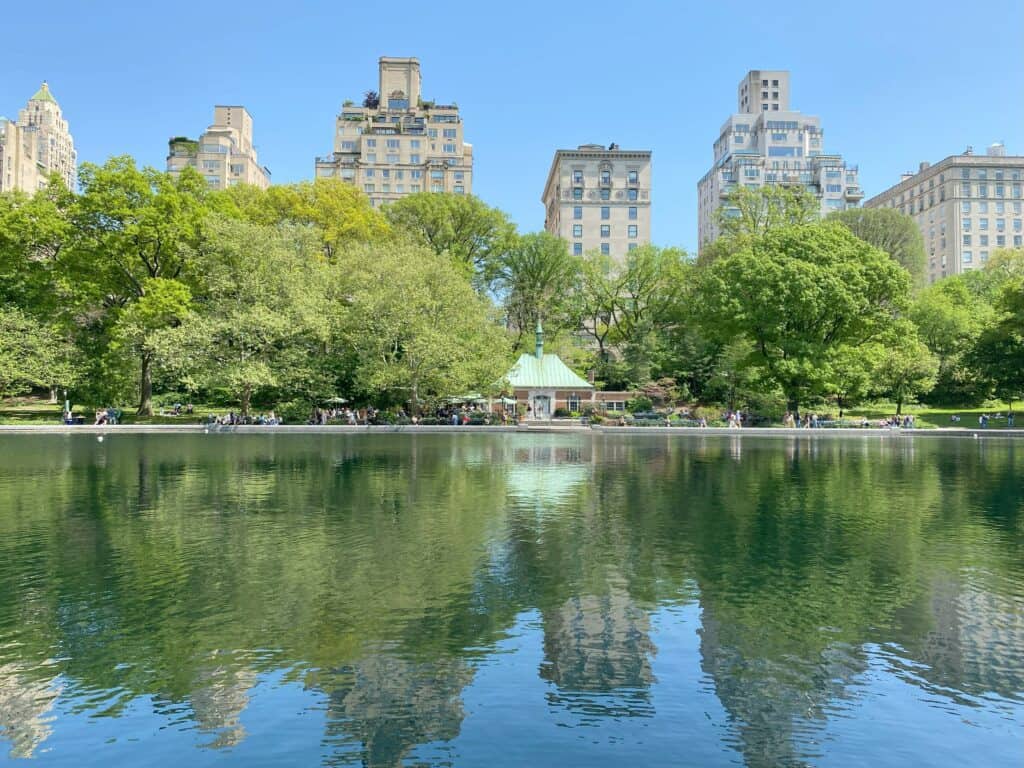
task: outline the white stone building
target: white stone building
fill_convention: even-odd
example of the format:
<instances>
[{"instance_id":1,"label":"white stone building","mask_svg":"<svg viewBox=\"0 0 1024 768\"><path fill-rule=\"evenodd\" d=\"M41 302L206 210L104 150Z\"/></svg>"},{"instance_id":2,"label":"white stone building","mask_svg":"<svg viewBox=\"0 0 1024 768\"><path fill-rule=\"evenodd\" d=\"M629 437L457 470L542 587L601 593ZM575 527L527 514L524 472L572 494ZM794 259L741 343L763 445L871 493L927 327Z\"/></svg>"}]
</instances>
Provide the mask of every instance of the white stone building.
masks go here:
<instances>
[{"instance_id":1,"label":"white stone building","mask_svg":"<svg viewBox=\"0 0 1024 768\"><path fill-rule=\"evenodd\" d=\"M19 112L17 121L0 117L0 191L20 190L30 194L45 186L51 173L57 173L69 189L74 189L77 182L77 156L67 122L64 118L60 107L44 81L39 89Z\"/></svg>"},{"instance_id":2,"label":"white stone building","mask_svg":"<svg viewBox=\"0 0 1024 768\"><path fill-rule=\"evenodd\" d=\"M270 170L259 164L256 147L253 142L253 119L244 107L219 105L214 107L214 121L197 140L179 136L169 140L169 153L167 159L167 171L175 176L186 167L193 167L201 174L211 189L221 189L239 184L249 184L265 190L270 184Z\"/></svg>"},{"instance_id":3,"label":"white stone building","mask_svg":"<svg viewBox=\"0 0 1024 768\"><path fill-rule=\"evenodd\" d=\"M826 153L820 117L806 115L790 109L789 71L752 70L738 85L738 112L729 117L722 127L713 148L714 165L698 183L698 241L701 248L719 236L718 211L728 194L740 185L750 188L772 185L802 186L819 198L821 215L855 206L864 197L858 179L858 167L847 164L840 155Z\"/></svg>"}]
</instances>

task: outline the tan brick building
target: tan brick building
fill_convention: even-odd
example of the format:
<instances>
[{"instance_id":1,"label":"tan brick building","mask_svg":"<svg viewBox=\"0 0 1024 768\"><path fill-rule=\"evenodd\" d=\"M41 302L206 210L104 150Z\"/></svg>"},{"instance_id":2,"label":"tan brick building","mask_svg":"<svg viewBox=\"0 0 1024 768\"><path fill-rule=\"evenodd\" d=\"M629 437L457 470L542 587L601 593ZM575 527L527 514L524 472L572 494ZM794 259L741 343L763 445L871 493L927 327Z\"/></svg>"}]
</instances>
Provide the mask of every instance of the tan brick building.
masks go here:
<instances>
[{"instance_id":1,"label":"tan brick building","mask_svg":"<svg viewBox=\"0 0 1024 768\"><path fill-rule=\"evenodd\" d=\"M59 105L44 81L39 89L19 112L17 122L0 116L0 191L20 190L30 194L45 186L50 173L57 173L69 189L74 189L77 182L77 156L67 122Z\"/></svg>"},{"instance_id":2,"label":"tan brick building","mask_svg":"<svg viewBox=\"0 0 1024 768\"><path fill-rule=\"evenodd\" d=\"M315 159L315 173L318 178L338 178L355 185L367 194L373 205L378 206L417 192L440 192L472 194L473 146L465 141L462 121L456 104L443 105L422 99L420 65L417 58L380 57L378 102L366 101L361 106L347 100L336 120L333 154Z\"/></svg>"},{"instance_id":3,"label":"tan brick building","mask_svg":"<svg viewBox=\"0 0 1024 768\"><path fill-rule=\"evenodd\" d=\"M545 207L545 230L568 241L572 252L578 255L594 250L622 261L630 250L651 240L651 152L647 150L622 150L616 145L584 144L573 150L557 149L551 165L541 200Z\"/></svg>"}]
</instances>

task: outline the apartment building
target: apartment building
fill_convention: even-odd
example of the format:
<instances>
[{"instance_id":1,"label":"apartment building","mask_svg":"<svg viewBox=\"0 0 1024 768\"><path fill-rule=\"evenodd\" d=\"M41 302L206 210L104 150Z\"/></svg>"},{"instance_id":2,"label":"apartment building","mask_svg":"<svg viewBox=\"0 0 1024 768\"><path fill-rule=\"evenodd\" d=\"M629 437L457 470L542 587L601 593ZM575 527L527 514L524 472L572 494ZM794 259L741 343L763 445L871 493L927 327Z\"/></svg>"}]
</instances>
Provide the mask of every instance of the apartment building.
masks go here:
<instances>
[{"instance_id":1,"label":"apartment building","mask_svg":"<svg viewBox=\"0 0 1024 768\"><path fill-rule=\"evenodd\" d=\"M44 81L39 89L19 112L17 122L0 116L0 192L16 189L31 194L46 185L50 174L57 173L69 189L74 189L77 182L77 156L67 122L58 103Z\"/></svg>"},{"instance_id":2,"label":"apartment building","mask_svg":"<svg viewBox=\"0 0 1024 768\"><path fill-rule=\"evenodd\" d=\"M417 58L380 57L378 91L368 93L359 105L352 101L346 101L336 119L333 154L315 159L316 178L340 178L365 192L374 206L379 206L417 192L440 192L472 194L473 146L465 141L462 119L457 104L440 104L423 99L420 64Z\"/></svg>"},{"instance_id":3,"label":"apartment building","mask_svg":"<svg viewBox=\"0 0 1024 768\"><path fill-rule=\"evenodd\" d=\"M717 239L719 209L731 191L739 186L758 188L765 185L802 186L818 198L822 217L833 211L856 206L864 195L858 183L858 166L847 164L841 155L826 152L820 118L792 110L790 106L790 72L782 70L751 70L741 81L737 90L738 111L725 121L713 146L713 166L698 183L698 241L701 247Z\"/></svg>"},{"instance_id":4,"label":"apartment building","mask_svg":"<svg viewBox=\"0 0 1024 768\"><path fill-rule=\"evenodd\" d=\"M271 175L269 169L259 164L257 151L253 141L253 119L244 106L225 106L219 105L214 107L214 121L197 140L181 136L170 139L167 160L167 171L175 176L187 167L195 168L203 177L210 189L222 189L239 184L249 184L265 190L270 185Z\"/></svg>"},{"instance_id":5,"label":"apartment building","mask_svg":"<svg viewBox=\"0 0 1024 768\"><path fill-rule=\"evenodd\" d=\"M623 150L613 143L607 148L599 144L584 144L574 150L560 149L555 152L541 199L545 209L545 230L569 242L572 252L578 255L594 250L621 260L635 247L651 242L651 150Z\"/></svg>"},{"instance_id":6,"label":"apartment building","mask_svg":"<svg viewBox=\"0 0 1024 768\"><path fill-rule=\"evenodd\" d=\"M1022 206L1024 202L1024 156L1008 156L1003 144L990 145L985 155L976 155L970 147L962 154L948 157L933 165L926 162L920 163L918 171L903 174L900 182L865 202L865 208L894 208L912 217L922 234L928 256L927 271L929 282L984 266L992 252L1000 248L1018 248L1024 246Z\"/></svg>"}]
</instances>

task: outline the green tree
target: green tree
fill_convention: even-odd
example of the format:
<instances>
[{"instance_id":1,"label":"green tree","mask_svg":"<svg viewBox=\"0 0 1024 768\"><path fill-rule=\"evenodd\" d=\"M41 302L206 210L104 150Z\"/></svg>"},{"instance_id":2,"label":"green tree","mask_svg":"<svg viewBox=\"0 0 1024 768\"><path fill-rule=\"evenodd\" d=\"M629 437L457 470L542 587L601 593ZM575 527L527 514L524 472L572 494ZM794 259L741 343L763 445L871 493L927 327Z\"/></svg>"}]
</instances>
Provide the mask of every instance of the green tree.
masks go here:
<instances>
[{"instance_id":1,"label":"green tree","mask_svg":"<svg viewBox=\"0 0 1024 768\"><path fill-rule=\"evenodd\" d=\"M924 242L919 229L912 218L893 208L854 208L831 213L827 219L839 222L851 230L856 236L887 253L910 273L915 286L922 286L925 280L926 256Z\"/></svg>"},{"instance_id":2,"label":"green tree","mask_svg":"<svg viewBox=\"0 0 1024 768\"><path fill-rule=\"evenodd\" d=\"M892 341L882 345L878 363L874 370L875 387L878 393L891 399L896 403L896 414L900 415L905 402L928 392L934 384L938 370L938 361L925 344L917 338L912 325L903 322L899 331L893 334Z\"/></svg>"},{"instance_id":3,"label":"green tree","mask_svg":"<svg viewBox=\"0 0 1024 768\"><path fill-rule=\"evenodd\" d=\"M123 309L144 297L150 280L158 278L186 281L201 240L206 185L198 174L188 169L177 178L150 168L138 169L130 156L110 158L102 167L85 162L79 169L81 193L74 208L72 223L76 235L68 276L75 283L78 294L94 313ZM139 378L139 415L152 415L152 355L138 350Z\"/></svg>"},{"instance_id":4,"label":"green tree","mask_svg":"<svg viewBox=\"0 0 1024 768\"><path fill-rule=\"evenodd\" d=\"M474 391L493 390L510 365L509 344L489 302L475 294L471 286L447 258L417 245L361 247L345 253L338 264L349 293L342 326L344 343L353 350L355 358L355 379L360 391L399 403L408 403L416 411L424 400Z\"/></svg>"},{"instance_id":5,"label":"green tree","mask_svg":"<svg viewBox=\"0 0 1024 768\"><path fill-rule=\"evenodd\" d=\"M75 383L74 349L54 328L40 323L17 308L0 305L0 396L21 393L33 387L50 386L58 383L66 386Z\"/></svg>"},{"instance_id":6,"label":"green tree","mask_svg":"<svg viewBox=\"0 0 1024 768\"><path fill-rule=\"evenodd\" d=\"M515 244L515 228L502 211L488 206L475 196L461 194L424 192L409 195L387 206L383 213L395 229L440 255L447 255L466 277L472 277L477 288L482 291L487 287L499 268L503 257Z\"/></svg>"},{"instance_id":7,"label":"green tree","mask_svg":"<svg viewBox=\"0 0 1024 768\"><path fill-rule=\"evenodd\" d=\"M543 320L549 333L561 327L575 330L578 324L573 309L581 262L569 254L567 242L545 231L518 237L512 247L499 258L494 285L496 293L501 297L509 325L515 334L515 346L519 347L525 335L532 334L538 320Z\"/></svg>"},{"instance_id":8,"label":"green tree","mask_svg":"<svg viewBox=\"0 0 1024 768\"><path fill-rule=\"evenodd\" d=\"M383 215L372 207L368 198L353 185L336 178L319 178L315 180L286 185L276 185L264 190L248 185L237 185L212 195L210 205L225 215L242 218L255 224L272 225L289 223L313 226L321 236L325 255L331 259L344 247L354 244L379 241L388 238L390 229Z\"/></svg>"},{"instance_id":9,"label":"green tree","mask_svg":"<svg viewBox=\"0 0 1024 768\"><path fill-rule=\"evenodd\" d=\"M839 224L782 226L750 239L740 250L697 268L691 304L705 333L726 342L745 337L756 348L750 362L764 368L767 377L783 390L790 410L798 414L800 404L827 394L832 354L843 345L855 348L881 339L892 329L895 315L905 307L909 292L909 275L882 252L859 239Z\"/></svg>"},{"instance_id":10,"label":"green tree","mask_svg":"<svg viewBox=\"0 0 1024 768\"><path fill-rule=\"evenodd\" d=\"M738 186L729 193L717 212L720 234L724 236L759 236L779 227L812 223L819 218L820 208L817 198L802 186L766 185L755 189Z\"/></svg>"},{"instance_id":11,"label":"green tree","mask_svg":"<svg viewBox=\"0 0 1024 768\"><path fill-rule=\"evenodd\" d=\"M970 353L970 361L990 384L996 396L1008 403L1011 409L1014 401L1024 398L1024 279L1018 278L1007 283L1003 288L996 304L996 313L992 322L981 332L974 348Z\"/></svg>"},{"instance_id":12,"label":"green tree","mask_svg":"<svg viewBox=\"0 0 1024 768\"><path fill-rule=\"evenodd\" d=\"M327 298L329 277L314 234L307 229L293 225L266 227L242 221L214 218L208 224L207 252L198 267L201 291L196 298L194 311L181 318L175 327L167 323L153 338L154 351L164 369L190 388L228 391L239 404L243 416L249 413L255 392L280 386L287 378L308 376L307 367L316 365L329 335L331 315Z\"/></svg>"}]
</instances>

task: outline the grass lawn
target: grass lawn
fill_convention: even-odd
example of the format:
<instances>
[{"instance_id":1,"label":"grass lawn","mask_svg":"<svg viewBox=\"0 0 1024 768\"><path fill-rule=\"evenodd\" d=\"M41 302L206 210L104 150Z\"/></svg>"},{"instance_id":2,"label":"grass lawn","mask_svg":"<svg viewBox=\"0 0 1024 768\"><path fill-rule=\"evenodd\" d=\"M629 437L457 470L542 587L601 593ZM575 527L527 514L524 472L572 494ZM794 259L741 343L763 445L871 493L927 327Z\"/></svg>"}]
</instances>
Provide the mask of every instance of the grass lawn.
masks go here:
<instances>
[{"instance_id":1,"label":"grass lawn","mask_svg":"<svg viewBox=\"0 0 1024 768\"><path fill-rule=\"evenodd\" d=\"M23 397L0 400L0 424L16 425L29 424L61 424L63 403L50 403L44 398ZM121 406L123 424L178 424L199 423L205 421L209 413L214 412L221 414L225 413L226 409L194 404L194 413L190 415L172 416L137 417L132 406ZM93 424L95 417L95 409L79 405L73 405L74 415L85 417L85 424Z\"/></svg>"},{"instance_id":2,"label":"grass lawn","mask_svg":"<svg viewBox=\"0 0 1024 768\"><path fill-rule=\"evenodd\" d=\"M956 428L979 429L978 417L985 413L990 417L987 429L1006 429L1008 409L1005 403L997 402L989 402L985 406L963 408L904 405L902 413L914 415L916 426L920 428ZM873 422L892 416L897 411L894 403L878 402L855 408L844 413L844 417L857 418L866 417ZM1016 414L1016 427L1024 427L1023 414ZM952 415L958 415L961 419L958 423L951 420ZM993 418L997 414L1001 414L1003 418L999 419Z\"/></svg>"}]
</instances>

